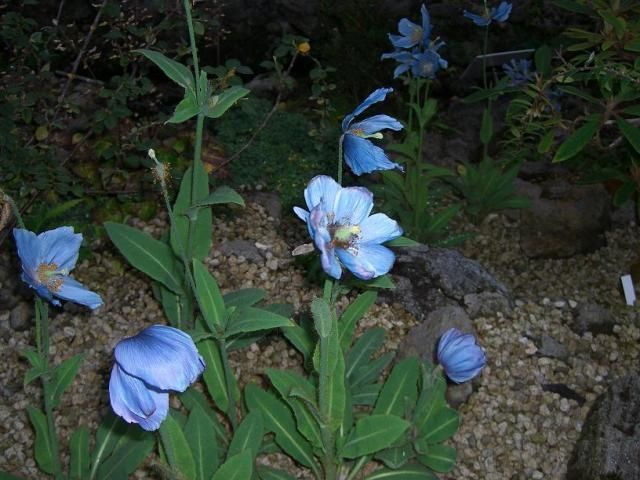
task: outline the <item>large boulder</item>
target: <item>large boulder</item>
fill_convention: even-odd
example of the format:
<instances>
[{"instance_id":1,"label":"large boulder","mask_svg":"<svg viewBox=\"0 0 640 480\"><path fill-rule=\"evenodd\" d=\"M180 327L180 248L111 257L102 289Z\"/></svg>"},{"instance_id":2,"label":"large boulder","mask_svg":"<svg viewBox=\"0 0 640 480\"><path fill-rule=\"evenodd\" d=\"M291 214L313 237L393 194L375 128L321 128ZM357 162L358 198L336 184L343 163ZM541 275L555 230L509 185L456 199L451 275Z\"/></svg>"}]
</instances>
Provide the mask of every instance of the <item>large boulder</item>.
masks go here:
<instances>
[{"instance_id":1,"label":"large boulder","mask_svg":"<svg viewBox=\"0 0 640 480\"><path fill-rule=\"evenodd\" d=\"M615 381L594 403L583 426L582 434L576 445L568 467L566 480L640 480L640 375L634 373Z\"/></svg>"},{"instance_id":2,"label":"large boulder","mask_svg":"<svg viewBox=\"0 0 640 480\"><path fill-rule=\"evenodd\" d=\"M594 251L605 245L604 233L610 227L610 200L606 189L600 185L573 185L562 179L552 179L535 184L524 181L517 181L518 192L531 200L531 207L520 212L520 245L523 252L528 258L561 258Z\"/></svg>"}]
</instances>

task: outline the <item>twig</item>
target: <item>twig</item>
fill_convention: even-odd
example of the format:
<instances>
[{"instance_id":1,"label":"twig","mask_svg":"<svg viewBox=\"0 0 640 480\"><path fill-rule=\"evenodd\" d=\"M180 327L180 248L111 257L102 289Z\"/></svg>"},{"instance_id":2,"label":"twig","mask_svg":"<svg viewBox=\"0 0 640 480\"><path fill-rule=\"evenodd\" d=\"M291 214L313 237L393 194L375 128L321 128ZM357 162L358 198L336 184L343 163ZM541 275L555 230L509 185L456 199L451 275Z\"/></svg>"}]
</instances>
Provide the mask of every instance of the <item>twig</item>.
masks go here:
<instances>
[{"instance_id":1,"label":"twig","mask_svg":"<svg viewBox=\"0 0 640 480\"><path fill-rule=\"evenodd\" d=\"M245 144L230 157L217 166L213 171L217 171L234 160L251 145L258 135L266 126L273 115L277 110L281 100L284 89L284 78L288 76L298 56L297 50L292 58L284 75L280 75L280 88L273 106L269 112L265 115L264 119Z\"/></svg>"},{"instance_id":2,"label":"twig","mask_svg":"<svg viewBox=\"0 0 640 480\"><path fill-rule=\"evenodd\" d=\"M67 77L68 81L79 80L88 83L103 86L104 82L99 80L71 73L66 72L62 70L56 70L55 73L57 75Z\"/></svg>"}]
</instances>

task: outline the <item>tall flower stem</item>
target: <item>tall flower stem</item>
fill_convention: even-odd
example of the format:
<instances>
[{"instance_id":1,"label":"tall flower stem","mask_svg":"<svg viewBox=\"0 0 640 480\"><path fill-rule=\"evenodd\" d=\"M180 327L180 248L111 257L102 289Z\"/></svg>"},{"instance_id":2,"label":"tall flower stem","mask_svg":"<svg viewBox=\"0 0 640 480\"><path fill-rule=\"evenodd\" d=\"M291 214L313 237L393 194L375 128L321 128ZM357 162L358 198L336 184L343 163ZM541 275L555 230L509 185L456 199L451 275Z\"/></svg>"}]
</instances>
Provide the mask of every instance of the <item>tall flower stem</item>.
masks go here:
<instances>
[{"instance_id":1,"label":"tall flower stem","mask_svg":"<svg viewBox=\"0 0 640 480\"><path fill-rule=\"evenodd\" d=\"M482 67L483 75L483 85L485 92L488 88L487 69L487 65L486 58L488 50L489 24L485 29L483 41L483 69ZM488 152L488 142L483 144L483 159L487 158ZM487 99L487 112L490 117L491 115L491 99L490 95ZM486 8L486 0L485 3L485 10Z\"/></svg>"},{"instance_id":2,"label":"tall flower stem","mask_svg":"<svg viewBox=\"0 0 640 480\"><path fill-rule=\"evenodd\" d=\"M229 362L227 349L225 340L222 338L217 340L221 356L225 377L225 384L229 401L228 411L226 412L234 431L238 424L238 419L235 402L234 403L233 386L231 380L233 373L231 370Z\"/></svg>"},{"instance_id":3,"label":"tall flower stem","mask_svg":"<svg viewBox=\"0 0 640 480\"><path fill-rule=\"evenodd\" d=\"M337 181L342 187L343 167L343 148L344 134L341 136L339 140L338 151L338 156L337 177Z\"/></svg>"}]
</instances>

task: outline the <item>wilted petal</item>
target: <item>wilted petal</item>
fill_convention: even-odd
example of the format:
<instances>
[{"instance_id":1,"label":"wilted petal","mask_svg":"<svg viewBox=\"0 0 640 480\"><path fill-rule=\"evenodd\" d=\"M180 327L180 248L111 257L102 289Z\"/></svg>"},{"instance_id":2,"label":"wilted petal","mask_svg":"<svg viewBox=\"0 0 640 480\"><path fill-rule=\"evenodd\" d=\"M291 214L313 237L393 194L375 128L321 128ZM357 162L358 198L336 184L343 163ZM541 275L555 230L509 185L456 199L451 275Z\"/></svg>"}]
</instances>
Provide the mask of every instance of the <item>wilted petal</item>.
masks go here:
<instances>
[{"instance_id":1,"label":"wilted petal","mask_svg":"<svg viewBox=\"0 0 640 480\"><path fill-rule=\"evenodd\" d=\"M464 17L469 19L473 21L476 25L481 26L487 26L489 25L491 21L490 17L474 14L465 10L464 9L463 15Z\"/></svg>"},{"instance_id":2,"label":"wilted petal","mask_svg":"<svg viewBox=\"0 0 640 480\"><path fill-rule=\"evenodd\" d=\"M308 221L309 213L309 212L299 207L295 206L293 208L295 214L302 220L306 223Z\"/></svg>"},{"instance_id":3,"label":"wilted petal","mask_svg":"<svg viewBox=\"0 0 640 480\"><path fill-rule=\"evenodd\" d=\"M397 222L388 217L386 214L381 213L377 213L370 216L360 223L361 232L359 238L361 244L374 243L383 243L396 238L402 235L403 231Z\"/></svg>"},{"instance_id":4,"label":"wilted petal","mask_svg":"<svg viewBox=\"0 0 640 480\"><path fill-rule=\"evenodd\" d=\"M397 168L403 169L400 165L391 161L387 156L382 149L376 146L369 140L350 134L344 135L343 146L345 161L355 175L360 175L379 170L385 170Z\"/></svg>"},{"instance_id":5,"label":"wilted petal","mask_svg":"<svg viewBox=\"0 0 640 480\"><path fill-rule=\"evenodd\" d=\"M335 196L341 187L333 178L325 175L320 175L313 178L309 183L304 192L304 196L309 210L311 210L319 204L323 200L328 205L332 205L334 201Z\"/></svg>"},{"instance_id":6,"label":"wilted petal","mask_svg":"<svg viewBox=\"0 0 640 480\"><path fill-rule=\"evenodd\" d=\"M148 431L157 430L168 413L168 393L155 390L150 388L139 379L129 375L116 364L112 370L109 386L109 391L111 406L115 413L129 423L137 423L144 429Z\"/></svg>"},{"instance_id":7,"label":"wilted petal","mask_svg":"<svg viewBox=\"0 0 640 480\"><path fill-rule=\"evenodd\" d=\"M422 35L423 43L426 43L431 35L432 27L430 23L430 16L427 9L425 4L422 4L421 7L422 29L423 30Z\"/></svg>"},{"instance_id":8,"label":"wilted petal","mask_svg":"<svg viewBox=\"0 0 640 480\"><path fill-rule=\"evenodd\" d=\"M380 88L371 93L352 113L346 116L343 120L342 124L342 128L343 132L347 131L353 119L374 103L378 103L384 100L387 94L393 92L393 88Z\"/></svg>"},{"instance_id":9,"label":"wilted petal","mask_svg":"<svg viewBox=\"0 0 640 480\"><path fill-rule=\"evenodd\" d=\"M369 214L373 207L373 194L367 189L363 187L349 187L342 189L337 193L333 207L336 222L342 225L359 225Z\"/></svg>"},{"instance_id":10,"label":"wilted petal","mask_svg":"<svg viewBox=\"0 0 640 480\"><path fill-rule=\"evenodd\" d=\"M78 253L82 242L82 234L75 234L72 227L60 227L53 230L44 232L38 235L38 240L40 241L42 250L42 262L48 264L55 264L58 271L67 273L74 268L78 257Z\"/></svg>"},{"instance_id":11,"label":"wilted petal","mask_svg":"<svg viewBox=\"0 0 640 480\"><path fill-rule=\"evenodd\" d=\"M145 329L135 336L123 339L115 346L115 357L120 367L128 374L139 378L149 385L161 390L169 390L184 391L204 371L204 362L199 354L191 337L178 329L162 325L155 325Z\"/></svg>"},{"instance_id":12,"label":"wilted petal","mask_svg":"<svg viewBox=\"0 0 640 480\"><path fill-rule=\"evenodd\" d=\"M497 8L492 9L492 16L491 14L492 19L498 22L505 22L509 17L512 10L512 4L505 1L502 1Z\"/></svg>"},{"instance_id":13,"label":"wilted petal","mask_svg":"<svg viewBox=\"0 0 640 480\"><path fill-rule=\"evenodd\" d=\"M384 129L399 130L403 128L402 124L396 119L387 115L381 115L383 114L370 117L360 122L352 124L349 131L353 132L358 130L362 131L365 135L371 135Z\"/></svg>"},{"instance_id":14,"label":"wilted petal","mask_svg":"<svg viewBox=\"0 0 640 480\"><path fill-rule=\"evenodd\" d=\"M104 304L100 296L94 292L90 291L79 282L68 276L62 276L63 281L59 289L54 292L54 295L64 300L68 300L88 307L94 310Z\"/></svg>"},{"instance_id":15,"label":"wilted petal","mask_svg":"<svg viewBox=\"0 0 640 480\"><path fill-rule=\"evenodd\" d=\"M376 244L360 244L357 248L341 249L336 250L338 257L343 264L357 277L364 280L368 280L388 273L392 267L395 260L395 256L393 252L384 246Z\"/></svg>"}]
</instances>

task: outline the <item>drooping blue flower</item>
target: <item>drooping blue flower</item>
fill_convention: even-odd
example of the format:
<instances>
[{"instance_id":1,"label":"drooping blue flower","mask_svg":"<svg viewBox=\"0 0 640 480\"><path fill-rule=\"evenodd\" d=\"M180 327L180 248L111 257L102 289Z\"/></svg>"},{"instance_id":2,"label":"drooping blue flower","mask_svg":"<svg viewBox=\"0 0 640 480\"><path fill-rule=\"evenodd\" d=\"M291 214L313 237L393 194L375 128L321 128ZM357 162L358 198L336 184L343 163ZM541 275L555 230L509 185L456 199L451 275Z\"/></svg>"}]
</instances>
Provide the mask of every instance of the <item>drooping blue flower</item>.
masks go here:
<instances>
[{"instance_id":1,"label":"drooping blue flower","mask_svg":"<svg viewBox=\"0 0 640 480\"><path fill-rule=\"evenodd\" d=\"M449 379L456 383L462 383L470 380L477 376L486 364L486 357L481 347L477 345L475 338L472 334L465 334L456 328L452 328L443 334L439 341L437 351L437 358L439 363L443 368L445 373Z\"/></svg>"},{"instance_id":2,"label":"drooping blue flower","mask_svg":"<svg viewBox=\"0 0 640 480\"><path fill-rule=\"evenodd\" d=\"M429 49L420 54L415 56L415 61L411 67L411 71L414 76L431 79L435 79L437 72L441 69L446 69L448 66L448 62L441 57L437 51L443 44L439 43L437 48Z\"/></svg>"},{"instance_id":3,"label":"drooping blue flower","mask_svg":"<svg viewBox=\"0 0 640 480\"><path fill-rule=\"evenodd\" d=\"M487 8L481 16L464 10L463 14L465 18L472 20L477 25L483 27L489 26L494 21L502 23L506 21L509 17L512 9L512 4L503 0L497 7L492 7L489 11Z\"/></svg>"},{"instance_id":4,"label":"drooping blue flower","mask_svg":"<svg viewBox=\"0 0 640 480\"><path fill-rule=\"evenodd\" d=\"M386 53L381 56L381 59L394 59L398 64L394 70L394 74L393 78L396 78L411 69L416 62L416 55L406 50L397 50L393 52Z\"/></svg>"},{"instance_id":5,"label":"drooping blue flower","mask_svg":"<svg viewBox=\"0 0 640 480\"><path fill-rule=\"evenodd\" d=\"M382 138L381 129L399 130L403 128L402 124L396 119L386 115L375 115L358 122L353 123L354 118L373 104L384 100L387 94L394 90L390 88L380 88L371 93L354 111L343 119L342 126L343 135L341 139L345 161L356 176L378 170L385 170L397 168L402 168L399 164L392 162L381 148L374 145L368 138Z\"/></svg>"},{"instance_id":6,"label":"drooping blue flower","mask_svg":"<svg viewBox=\"0 0 640 480\"><path fill-rule=\"evenodd\" d=\"M532 61L527 59L511 59L509 63L502 64L502 67L506 75L509 77L511 86L520 86L528 83L535 79L535 73L531 71Z\"/></svg>"},{"instance_id":7,"label":"drooping blue flower","mask_svg":"<svg viewBox=\"0 0 640 480\"><path fill-rule=\"evenodd\" d=\"M71 301L95 309L103 304L101 297L70 277L69 272L74 268L78 258L78 253L82 240L82 234L75 234L72 227L61 227L45 232L38 235L25 229L15 228L13 232L22 266L21 279L35 290L39 296L55 305L60 306L59 299Z\"/></svg>"},{"instance_id":8,"label":"drooping blue flower","mask_svg":"<svg viewBox=\"0 0 640 480\"><path fill-rule=\"evenodd\" d=\"M169 390L185 391L204 370L205 364L190 336L178 329L162 325L153 325L143 330L135 336L123 339L115 347L116 362L112 370L109 385L110 402L115 413L129 423L138 423L144 430L151 431L157 430L168 413L169 405Z\"/></svg>"},{"instance_id":9,"label":"drooping blue flower","mask_svg":"<svg viewBox=\"0 0 640 480\"><path fill-rule=\"evenodd\" d=\"M402 235L402 230L396 221L381 213L370 215L373 205L373 194L364 187L342 187L330 177L322 175L312 178L304 193L308 211L298 207L294 207L295 214L307 223L308 230L321 255L321 263L324 270L328 275L336 279L341 278L343 265L360 279L367 280L386 274L391 268L395 260L394 252L381 244Z\"/></svg>"},{"instance_id":10,"label":"drooping blue flower","mask_svg":"<svg viewBox=\"0 0 640 480\"><path fill-rule=\"evenodd\" d=\"M387 34L393 46L397 48L410 48L421 44L425 45L429 42L429 38L431 34L432 27L430 23L430 17L425 5L423 4L421 8L422 25L418 25L405 18L401 19L398 24L398 30L401 35Z\"/></svg>"}]
</instances>

